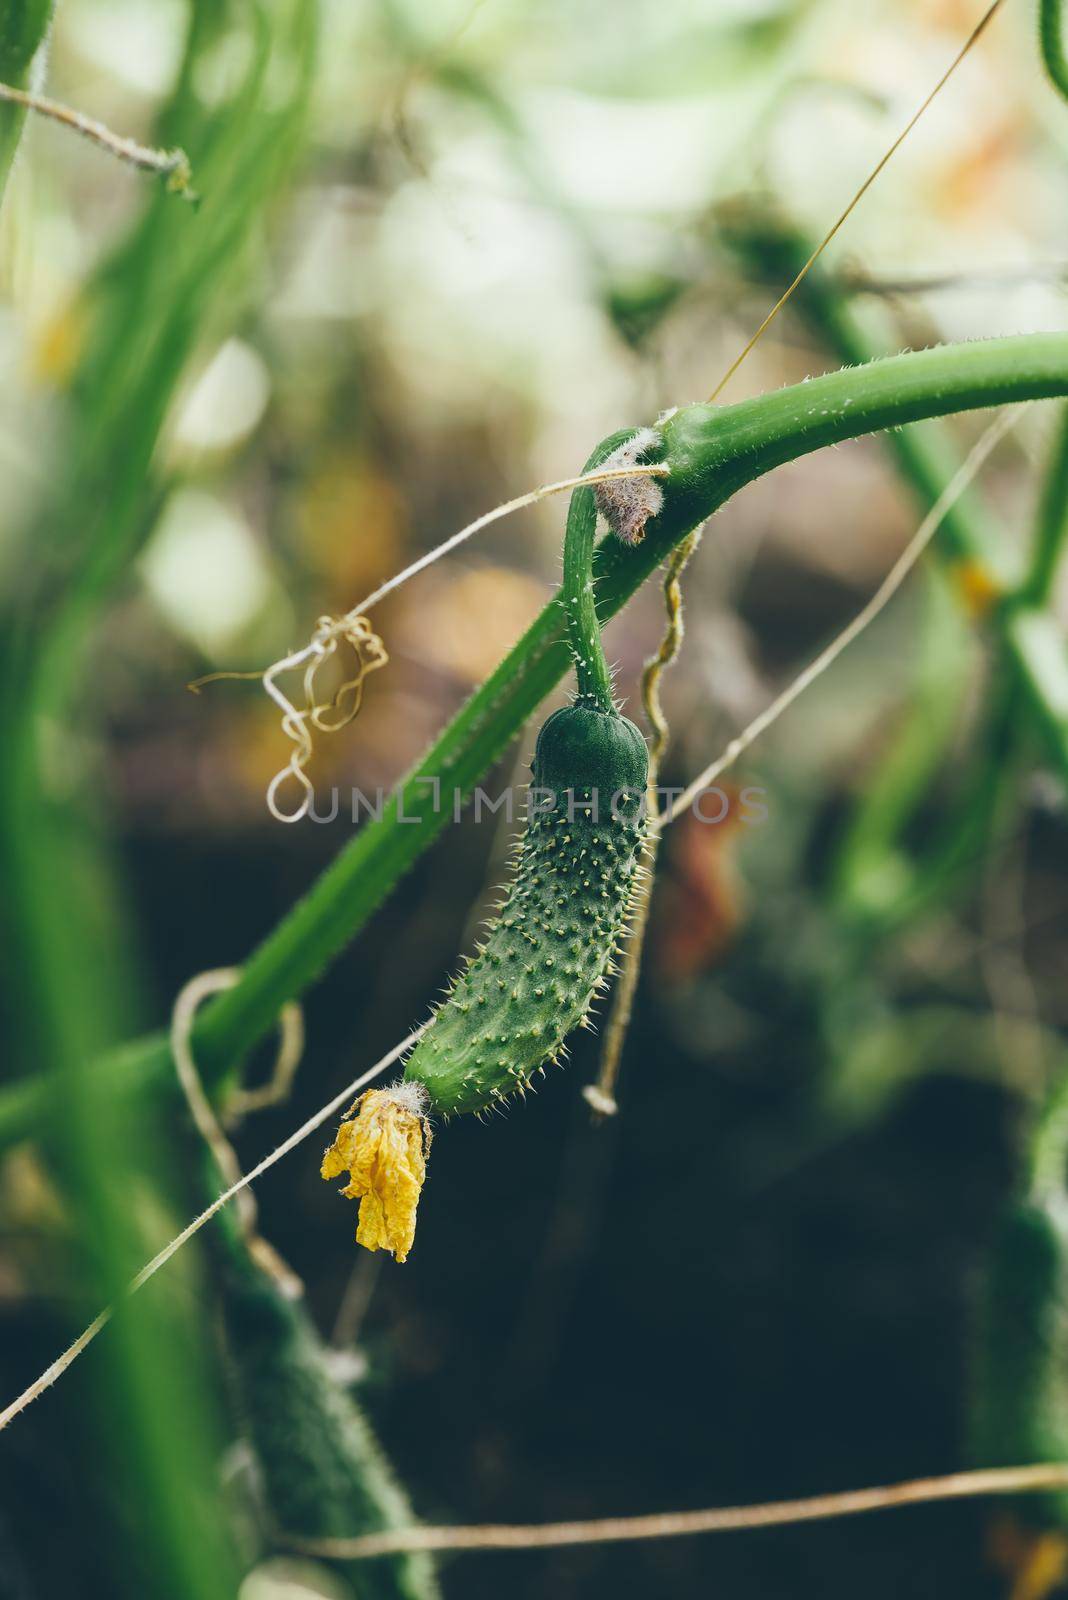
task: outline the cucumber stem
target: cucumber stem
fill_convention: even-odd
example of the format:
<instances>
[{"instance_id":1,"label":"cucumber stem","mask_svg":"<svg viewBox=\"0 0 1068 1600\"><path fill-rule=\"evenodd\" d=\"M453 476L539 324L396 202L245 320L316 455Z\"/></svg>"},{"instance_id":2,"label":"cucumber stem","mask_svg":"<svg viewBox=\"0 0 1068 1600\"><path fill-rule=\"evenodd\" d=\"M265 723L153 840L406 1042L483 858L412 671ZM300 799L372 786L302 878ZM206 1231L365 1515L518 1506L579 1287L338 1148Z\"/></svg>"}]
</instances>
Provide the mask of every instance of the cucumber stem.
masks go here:
<instances>
[{"instance_id":1,"label":"cucumber stem","mask_svg":"<svg viewBox=\"0 0 1068 1600\"><path fill-rule=\"evenodd\" d=\"M573 491L569 504L563 552L563 578L560 602L566 617L568 641L575 668L580 703L590 704L606 712L614 711L611 672L604 652L594 590L593 557L597 518L596 502L592 487L584 486ZM596 447L583 469L583 474L595 471L635 430L631 429L609 436Z\"/></svg>"}]
</instances>

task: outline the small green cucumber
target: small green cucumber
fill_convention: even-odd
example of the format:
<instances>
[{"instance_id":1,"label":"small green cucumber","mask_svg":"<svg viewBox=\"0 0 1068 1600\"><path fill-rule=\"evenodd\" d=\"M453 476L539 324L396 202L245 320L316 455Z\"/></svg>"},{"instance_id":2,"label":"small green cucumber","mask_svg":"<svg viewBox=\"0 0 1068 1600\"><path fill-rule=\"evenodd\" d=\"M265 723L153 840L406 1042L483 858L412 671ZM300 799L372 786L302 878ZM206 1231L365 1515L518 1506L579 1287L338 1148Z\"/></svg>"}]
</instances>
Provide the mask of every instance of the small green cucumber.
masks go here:
<instances>
[{"instance_id":1,"label":"small green cucumber","mask_svg":"<svg viewBox=\"0 0 1068 1600\"><path fill-rule=\"evenodd\" d=\"M971 1431L973 1460L981 1467L1068 1462L1068 1196L1058 1191L1014 1202L1000 1221L979 1299L974 1357ZM1016 1514L1049 1527L1068 1528L1068 1494L1052 1492L1021 1498Z\"/></svg>"},{"instance_id":2,"label":"small green cucumber","mask_svg":"<svg viewBox=\"0 0 1068 1600\"><path fill-rule=\"evenodd\" d=\"M424 1084L435 1110L445 1114L484 1111L527 1087L534 1072L559 1055L568 1034L585 1020L595 995L603 985L621 935L644 840L648 750L639 729L624 716L583 698L549 717L539 733L533 765L530 818L519 852L514 880L487 939L454 984L407 1063L405 1077Z\"/></svg>"},{"instance_id":3,"label":"small green cucumber","mask_svg":"<svg viewBox=\"0 0 1068 1600\"><path fill-rule=\"evenodd\" d=\"M288 1299L244 1253L244 1248L231 1232L219 1276L232 1389L240 1424L259 1465L264 1503L283 1550L286 1534L308 1540L342 1538L412 1525L415 1518L370 1428L347 1389L333 1376L324 1347L302 1304ZM402 1553L369 1560L329 1563L347 1577L360 1600L440 1600L430 1556L422 1553Z\"/></svg>"},{"instance_id":4,"label":"small green cucumber","mask_svg":"<svg viewBox=\"0 0 1068 1600\"><path fill-rule=\"evenodd\" d=\"M513 880L490 931L430 1020L406 1063L403 1083L362 1095L359 1115L343 1121L320 1169L326 1180L349 1172L344 1195L361 1201L356 1241L371 1249L387 1249L401 1262L410 1254L430 1132L426 1114L481 1113L527 1090L535 1073L559 1058L569 1033L586 1022L594 997L605 986L636 886L645 838L649 753L641 731L618 711L601 636L594 573L597 507L592 486L584 482L572 493L565 536L560 604L577 679L576 701L547 718L536 740L527 828L518 850ZM631 430L602 441L587 463L583 475L608 462L630 475L663 447L653 430ZM649 491L602 508L614 534L638 540L661 502Z\"/></svg>"},{"instance_id":5,"label":"small green cucumber","mask_svg":"<svg viewBox=\"0 0 1068 1600\"><path fill-rule=\"evenodd\" d=\"M425 1086L433 1109L442 1113L481 1112L526 1089L535 1073L559 1055L570 1032L585 1021L595 995L603 986L622 933L644 841L648 751L639 729L616 709L597 614L593 569L597 511L593 489L581 485L572 495L565 534L561 600L579 689L575 703L549 716L539 734L534 755L530 814L511 887L487 939L459 976L406 1064L405 1078ZM585 465L589 473L631 443L642 454L654 441L629 431L602 441Z\"/></svg>"}]
</instances>

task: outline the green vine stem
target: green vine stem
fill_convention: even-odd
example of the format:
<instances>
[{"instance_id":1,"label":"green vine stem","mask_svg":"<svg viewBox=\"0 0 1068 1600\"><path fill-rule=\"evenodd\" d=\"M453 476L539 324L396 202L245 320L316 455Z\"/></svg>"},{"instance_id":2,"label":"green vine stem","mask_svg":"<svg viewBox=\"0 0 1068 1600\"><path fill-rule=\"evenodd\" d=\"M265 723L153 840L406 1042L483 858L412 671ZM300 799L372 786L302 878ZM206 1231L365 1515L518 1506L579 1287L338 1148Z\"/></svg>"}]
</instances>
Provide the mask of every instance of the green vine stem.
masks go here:
<instances>
[{"instance_id":1,"label":"green vine stem","mask_svg":"<svg viewBox=\"0 0 1068 1600\"><path fill-rule=\"evenodd\" d=\"M593 488L582 488L573 492L569 504L563 552L563 578L559 603L565 614L568 637L575 666L579 699L607 712L613 709L612 678L603 647L594 589L593 562L597 514ZM633 431L625 430L606 439L594 450L583 469L583 473L594 472Z\"/></svg>"},{"instance_id":2,"label":"green vine stem","mask_svg":"<svg viewBox=\"0 0 1068 1600\"><path fill-rule=\"evenodd\" d=\"M1065 49L1062 12L1064 0L1039 0L1039 38L1042 57L1048 75L1053 85L1061 96L1068 101L1068 56Z\"/></svg>"},{"instance_id":3,"label":"green vine stem","mask_svg":"<svg viewBox=\"0 0 1068 1600\"><path fill-rule=\"evenodd\" d=\"M669 475L662 479L666 503L641 543L631 547L606 539L595 553L598 614L603 621L616 613L680 540L748 483L783 464L820 448L932 416L1068 394L1068 334L1046 333L992 339L893 356L728 406L695 405L672 413L658 425ZM362 927L393 885L446 827L452 807L432 804L432 779L443 794L468 793L565 671L570 659L557 600L552 601L403 781L379 818L366 825L249 959L240 983L203 1010L191 1040L207 1084L216 1086L272 1027L281 1004L302 994ZM1030 670L1037 644L1010 630L1007 643L1031 706L1040 711L1051 759L1068 774L1068 701L1061 694L1062 663L1047 661L1047 674ZM109 1088L173 1074L166 1039L156 1036L133 1043L109 1058ZM0 1096L0 1145L30 1130L55 1090L44 1080Z\"/></svg>"}]
</instances>

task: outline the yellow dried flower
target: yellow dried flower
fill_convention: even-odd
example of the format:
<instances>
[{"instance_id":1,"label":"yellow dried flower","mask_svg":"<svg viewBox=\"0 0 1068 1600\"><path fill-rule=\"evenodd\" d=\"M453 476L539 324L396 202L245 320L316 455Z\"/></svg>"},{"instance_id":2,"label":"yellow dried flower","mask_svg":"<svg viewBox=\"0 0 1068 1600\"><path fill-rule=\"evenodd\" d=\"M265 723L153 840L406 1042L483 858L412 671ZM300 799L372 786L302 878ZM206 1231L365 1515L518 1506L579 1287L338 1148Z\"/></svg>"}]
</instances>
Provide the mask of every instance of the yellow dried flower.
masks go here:
<instances>
[{"instance_id":1,"label":"yellow dried flower","mask_svg":"<svg viewBox=\"0 0 1068 1600\"><path fill-rule=\"evenodd\" d=\"M359 1100L359 1116L341 1123L334 1142L324 1154L320 1175L327 1180L348 1172L350 1182L340 1191L346 1197L360 1199L356 1240L370 1250L389 1249L399 1263L406 1259L414 1240L418 1202L424 1179L431 1132L424 1111L427 1095L420 1084L402 1082L384 1090L367 1090Z\"/></svg>"}]
</instances>

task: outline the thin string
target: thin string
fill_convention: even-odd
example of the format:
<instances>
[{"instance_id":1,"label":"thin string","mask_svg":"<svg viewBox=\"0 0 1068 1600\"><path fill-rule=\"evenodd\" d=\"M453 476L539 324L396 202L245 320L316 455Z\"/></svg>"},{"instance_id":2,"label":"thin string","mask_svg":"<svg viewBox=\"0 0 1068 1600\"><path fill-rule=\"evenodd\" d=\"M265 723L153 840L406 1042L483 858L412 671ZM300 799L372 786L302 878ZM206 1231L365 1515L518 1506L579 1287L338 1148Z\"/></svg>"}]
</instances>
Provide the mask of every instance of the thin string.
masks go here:
<instances>
[{"instance_id":1,"label":"thin string","mask_svg":"<svg viewBox=\"0 0 1068 1600\"><path fill-rule=\"evenodd\" d=\"M354 608L354 612L365 612L404 583L492 523L558 493L613 480L646 476L666 476L670 474L670 467L665 462L595 470L575 477L544 485L500 505L473 521L374 590Z\"/></svg>"},{"instance_id":2,"label":"thin string","mask_svg":"<svg viewBox=\"0 0 1068 1600\"><path fill-rule=\"evenodd\" d=\"M709 404L715 401L846 221L954 73L988 27L1005 0L993 0L953 60L906 125L859 188L739 354L728 368L709 397Z\"/></svg>"},{"instance_id":3,"label":"thin string","mask_svg":"<svg viewBox=\"0 0 1068 1600\"><path fill-rule=\"evenodd\" d=\"M905 1481L891 1485L797 1499L741 1506L538 1524L497 1524L454 1526L412 1526L347 1538L306 1539L287 1534L284 1541L292 1550L329 1559L366 1559L391 1554L438 1551L515 1550L626 1542L780 1526L869 1513L911 1505L992 1495L1023 1494L1068 1487L1068 1464L1039 1464L1027 1466L979 1470Z\"/></svg>"}]
</instances>

